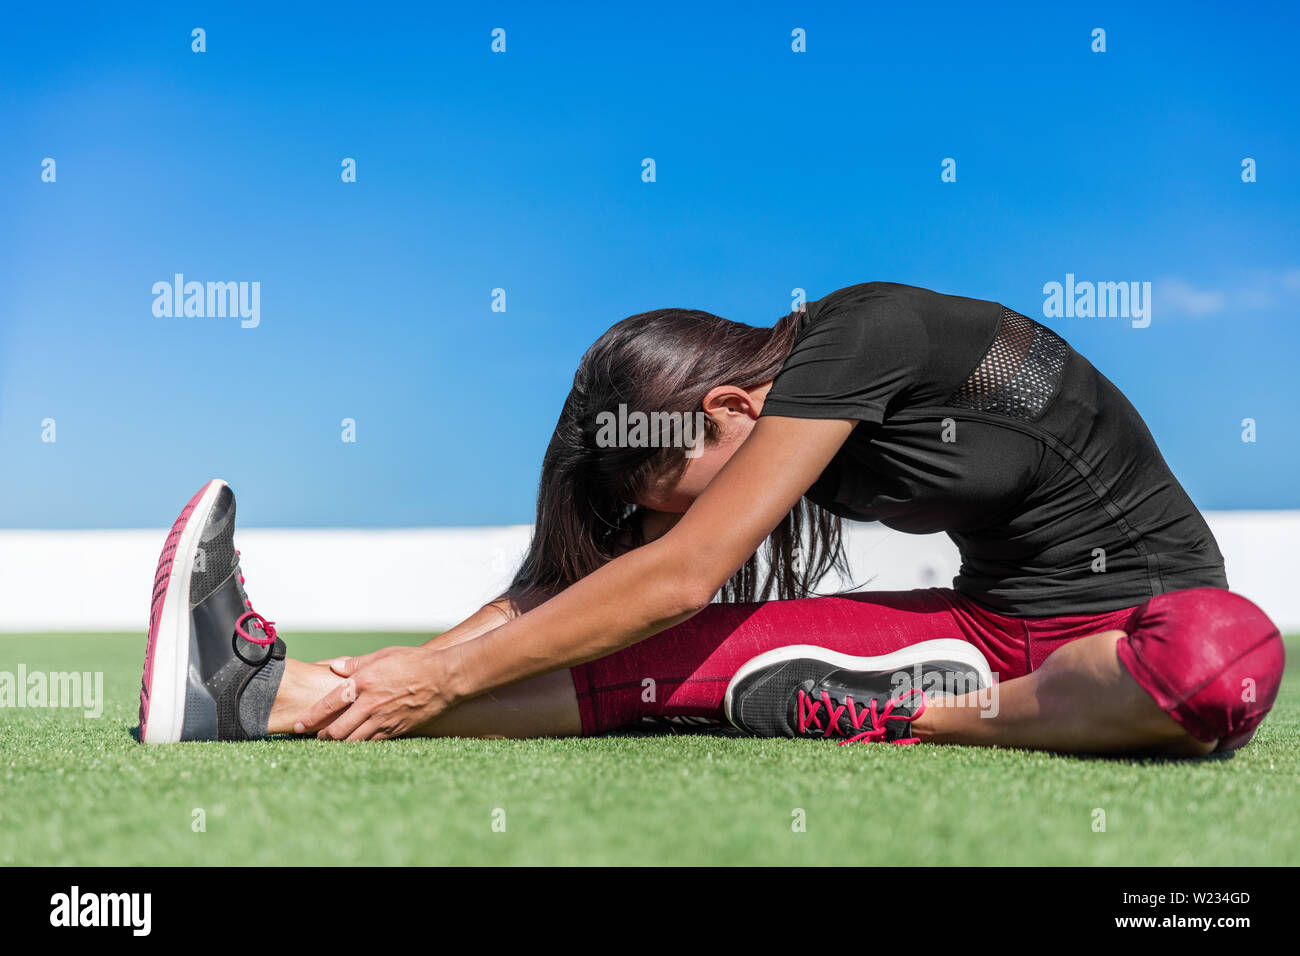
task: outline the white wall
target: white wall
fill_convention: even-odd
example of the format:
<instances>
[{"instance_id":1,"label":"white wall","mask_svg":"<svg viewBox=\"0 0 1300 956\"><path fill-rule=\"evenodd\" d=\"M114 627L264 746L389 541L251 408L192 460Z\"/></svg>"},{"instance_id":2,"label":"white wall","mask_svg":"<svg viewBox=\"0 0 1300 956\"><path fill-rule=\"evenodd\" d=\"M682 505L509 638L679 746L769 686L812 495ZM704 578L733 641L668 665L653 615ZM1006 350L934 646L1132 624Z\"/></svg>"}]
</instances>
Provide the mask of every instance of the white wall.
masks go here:
<instances>
[{"instance_id":1,"label":"white wall","mask_svg":"<svg viewBox=\"0 0 1300 956\"><path fill-rule=\"evenodd\" d=\"M242 530L236 535L253 605L289 632L312 630L435 630L447 627L477 609L506 582L529 537L528 526L383 530ZM119 531L0 531L0 631L89 630L145 630L155 565L166 530ZM1261 605L1286 633L1300 632L1300 584L1296 548L1300 538L1300 511L1210 512L1206 515L1225 555L1231 587ZM873 590L949 584L958 564L955 549L944 535L909 536L872 525L852 525L848 548L855 577Z\"/></svg>"}]
</instances>

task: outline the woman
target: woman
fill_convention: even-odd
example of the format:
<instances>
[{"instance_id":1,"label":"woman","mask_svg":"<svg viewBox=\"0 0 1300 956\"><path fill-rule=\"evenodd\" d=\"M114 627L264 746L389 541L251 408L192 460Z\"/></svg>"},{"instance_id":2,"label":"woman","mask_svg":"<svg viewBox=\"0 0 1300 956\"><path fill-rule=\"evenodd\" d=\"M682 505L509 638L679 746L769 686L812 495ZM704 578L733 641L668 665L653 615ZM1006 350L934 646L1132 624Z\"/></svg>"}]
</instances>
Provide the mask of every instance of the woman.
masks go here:
<instances>
[{"instance_id":1,"label":"woman","mask_svg":"<svg viewBox=\"0 0 1300 956\"><path fill-rule=\"evenodd\" d=\"M320 665L287 660L273 626L250 608L233 544L234 498L223 482L210 482L187 506L168 538L158 569L141 704L141 737L147 742L315 732L322 738L360 740L409 735L530 736L598 733L647 716L721 718L753 733L849 740L950 743L1094 752L1200 755L1244 745L1273 704L1285 659L1278 631L1255 605L1227 591L1222 557L1204 520L1172 475L1140 417L1115 386L1050 330L1000 305L885 282L840 289L764 330L693 311L662 310L631 317L610 328L583 357L544 460L533 543L507 594L422 647L399 647ZM838 519L876 520L911 534L946 531L962 552L954 588L807 597L826 571L843 568ZM609 416L628 411L702 416L703 438L692 443L610 440Z\"/></svg>"}]
</instances>

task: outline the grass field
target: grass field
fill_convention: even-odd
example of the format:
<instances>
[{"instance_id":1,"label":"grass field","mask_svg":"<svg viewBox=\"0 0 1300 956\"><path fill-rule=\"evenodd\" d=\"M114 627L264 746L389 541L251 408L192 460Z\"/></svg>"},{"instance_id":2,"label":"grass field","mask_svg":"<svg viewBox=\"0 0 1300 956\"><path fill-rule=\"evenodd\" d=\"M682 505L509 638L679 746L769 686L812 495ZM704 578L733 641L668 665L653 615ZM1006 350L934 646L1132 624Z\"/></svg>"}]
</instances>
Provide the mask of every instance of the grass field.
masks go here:
<instances>
[{"instance_id":1,"label":"grass field","mask_svg":"<svg viewBox=\"0 0 1300 956\"><path fill-rule=\"evenodd\" d=\"M801 741L753 740L706 735L628 736L548 741L409 740L374 744L336 744L286 739L240 744L189 744L145 749L133 740L143 639L140 635L0 635L0 671L103 671L106 703L98 720L71 709L0 709L0 864L886 864L1294 864L1300 861L1300 682L1293 662L1273 713L1249 747L1230 757L1185 762L1070 758L1027 752L948 747L833 746ZM289 635L294 656L315 659L413 641L412 636L362 635ZM1092 829L1096 809L1105 810L1106 832ZM793 828L799 809L806 815L805 832ZM1287 642L1295 663L1300 641ZM199 809L206 829L195 832Z\"/></svg>"}]
</instances>

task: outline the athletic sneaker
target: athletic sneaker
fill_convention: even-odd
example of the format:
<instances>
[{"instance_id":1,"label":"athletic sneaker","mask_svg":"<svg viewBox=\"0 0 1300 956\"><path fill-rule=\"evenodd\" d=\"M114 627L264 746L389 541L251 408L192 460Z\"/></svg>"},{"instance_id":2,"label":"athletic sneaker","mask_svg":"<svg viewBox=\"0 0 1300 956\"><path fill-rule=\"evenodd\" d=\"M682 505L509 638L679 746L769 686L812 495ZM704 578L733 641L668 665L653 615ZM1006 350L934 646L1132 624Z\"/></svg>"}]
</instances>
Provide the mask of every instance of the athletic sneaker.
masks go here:
<instances>
[{"instance_id":1,"label":"athletic sneaker","mask_svg":"<svg viewBox=\"0 0 1300 956\"><path fill-rule=\"evenodd\" d=\"M186 505L166 538L156 571L140 700L140 741L153 744L197 740L240 740L265 736L270 709L284 666L285 648L272 623L251 608L239 567L239 552L234 548L235 497L224 480L210 480Z\"/></svg>"},{"instance_id":2,"label":"athletic sneaker","mask_svg":"<svg viewBox=\"0 0 1300 956\"><path fill-rule=\"evenodd\" d=\"M724 714L738 729L758 737L839 738L839 744L867 741L907 744L919 742L919 738L907 736L911 722L924 712L927 697L968 693L992 686L992 676L985 657L970 643L954 639L937 639L912 645L891 654L875 657L855 657L815 646L799 645L778 648L751 659L737 671L728 685L724 701Z\"/></svg>"}]
</instances>

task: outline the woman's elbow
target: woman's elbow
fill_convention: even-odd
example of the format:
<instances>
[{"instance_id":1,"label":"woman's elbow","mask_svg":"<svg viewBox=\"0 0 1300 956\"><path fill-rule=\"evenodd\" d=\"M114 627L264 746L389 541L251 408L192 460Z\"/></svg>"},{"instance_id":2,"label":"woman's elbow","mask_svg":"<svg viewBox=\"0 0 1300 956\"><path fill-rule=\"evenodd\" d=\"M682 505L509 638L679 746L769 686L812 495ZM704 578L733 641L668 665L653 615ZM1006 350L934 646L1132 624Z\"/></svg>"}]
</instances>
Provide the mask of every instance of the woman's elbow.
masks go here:
<instances>
[{"instance_id":1,"label":"woman's elbow","mask_svg":"<svg viewBox=\"0 0 1300 956\"><path fill-rule=\"evenodd\" d=\"M713 583L716 575L698 561L682 555L678 550L669 547L657 548L659 541L645 546L656 550L657 577L662 586L663 604L673 619L684 619L707 607L712 601L721 585Z\"/></svg>"},{"instance_id":2,"label":"woman's elbow","mask_svg":"<svg viewBox=\"0 0 1300 956\"><path fill-rule=\"evenodd\" d=\"M678 614L684 617L691 616L708 606L712 601L718 590L702 586L696 582L684 582L681 586L681 599L677 608Z\"/></svg>"},{"instance_id":3,"label":"woman's elbow","mask_svg":"<svg viewBox=\"0 0 1300 956\"><path fill-rule=\"evenodd\" d=\"M670 601L673 605L675 616L688 617L708 606L713 600L719 588L713 584L712 577L705 571L692 566L687 562L679 562L668 575Z\"/></svg>"}]
</instances>

